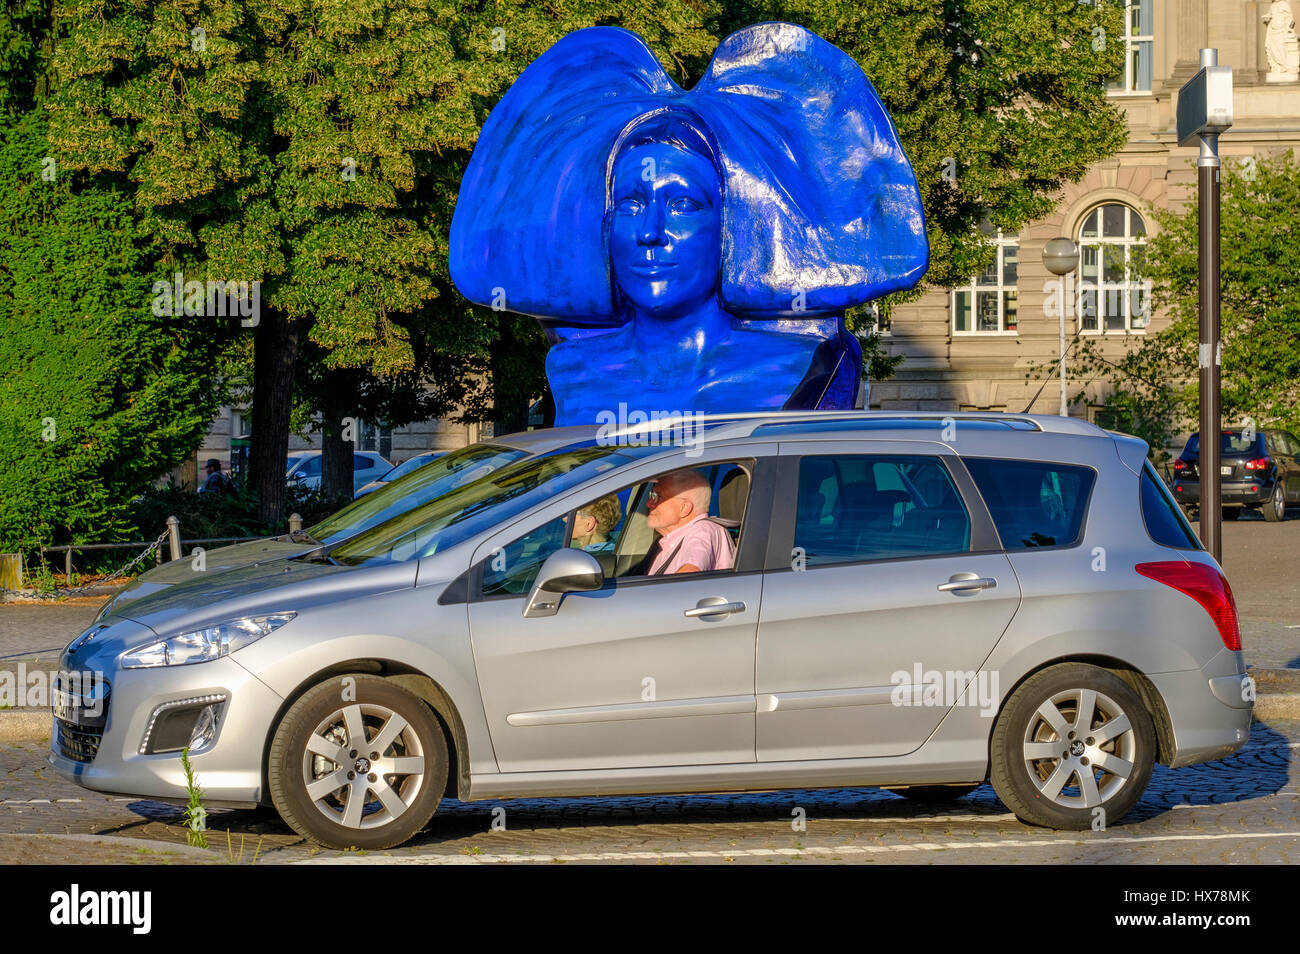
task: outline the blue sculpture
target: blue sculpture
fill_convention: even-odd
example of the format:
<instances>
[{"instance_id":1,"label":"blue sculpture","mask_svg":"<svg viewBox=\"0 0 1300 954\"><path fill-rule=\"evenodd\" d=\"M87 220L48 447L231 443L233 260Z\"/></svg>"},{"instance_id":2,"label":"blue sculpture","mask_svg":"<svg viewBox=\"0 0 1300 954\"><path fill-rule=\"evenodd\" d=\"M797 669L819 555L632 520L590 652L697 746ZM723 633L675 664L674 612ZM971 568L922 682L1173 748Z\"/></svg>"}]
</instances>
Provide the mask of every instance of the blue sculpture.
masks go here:
<instances>
[{"instance_id":1,"label":"blue sculpture","mask_svg":"<svg viewBox=\"0 0 1300 954\"><path fill-rule=\"evenodd\" d=\"M567 35L528 67L488 116L462 182L450 235L450 271L457 288L472 302L536 316L548 333L547 372L556 401L557 424L590 423L620 404L647 412L714 413L786 408L852 408L861 397L861 350L842 322L844 309L917 284L929 263L920 191L891 121L867 78L850 56L799 26L765 22L731 34L719 47L704 78L689 93L676 86L638 35L602 26Z\"/></svg>"}]
</instances>

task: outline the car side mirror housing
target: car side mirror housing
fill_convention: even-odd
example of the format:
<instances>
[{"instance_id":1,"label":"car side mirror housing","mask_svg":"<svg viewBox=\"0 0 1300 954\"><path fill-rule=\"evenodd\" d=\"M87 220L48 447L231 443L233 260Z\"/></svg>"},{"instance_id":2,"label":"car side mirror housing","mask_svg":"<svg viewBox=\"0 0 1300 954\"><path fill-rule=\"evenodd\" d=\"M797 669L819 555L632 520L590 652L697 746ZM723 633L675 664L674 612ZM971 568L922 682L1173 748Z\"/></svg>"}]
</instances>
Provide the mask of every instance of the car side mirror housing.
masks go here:
<instances>
[{"instance_id":1,"label":"car side mirror housing","mask_svg":"<svg viewBox=\"0 0 1300 954\"><path fill-rule=\"evenodd\" d=\"M603 586L604 576L601 565L591 554L577 548L565 548L553 553L543 564L531 589L523 611L523 617L530 618L552 616L557 613L561 598L564 593L596 590Z\"/></svg>"}]
</instances>

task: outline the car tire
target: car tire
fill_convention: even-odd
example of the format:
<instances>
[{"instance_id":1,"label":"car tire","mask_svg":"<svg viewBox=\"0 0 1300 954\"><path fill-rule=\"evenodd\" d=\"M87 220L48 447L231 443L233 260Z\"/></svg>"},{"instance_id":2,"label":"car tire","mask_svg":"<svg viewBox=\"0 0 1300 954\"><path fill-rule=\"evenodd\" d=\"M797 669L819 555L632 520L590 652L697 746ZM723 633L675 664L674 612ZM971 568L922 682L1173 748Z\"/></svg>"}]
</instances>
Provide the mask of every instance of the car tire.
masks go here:
<instances>
[{"instance_id":1,"label":"car tire","mask_svg":"<svg viewBox=\"0 0 1300 954\"><path fill-rule=\"evenodd\" d=\"M1285 491L1282 483L1279 479L1274 485L1274 491L1269 501L1263 504L1262 509L1264 519L1269 522L1280 522L1284 520L1286 507Z\"/></svg>"},{"instance_id":2,"label":"car tire","mask_svg":"<svg viewBox=\"0 0 1300 954\"><path fill-rule=\"evenodd\" d=\"M1120 820L1140 798L1150 779L1156 750L1154 725L1138 692L1113 672L1083 663L1065 663L1048 667L1030 677L1011 694L998 718L992 735L990 776L995 791L1006 806L1025 824L1065 830L1101 829Z\"/></svg>"},{"instance_id":3,"label":"car tire","mask_svg":"<svg viewBox=\"0 0 1300 954\"><path fill-rule=\"evenodd\" d=\"M1222 510L1222 519L1225 521L1234 521L1239 519L1243 512L1244 508L1240 507L1224 507Z\"/></svg>"},{"instance_id":4,"label":"car tire","mask_svg":"<svg viewBox=\"0 0 1300 954\"><path fill-rule=\"evenodd\" d=\"M303 837L327 848L379 850L402 844L424 828L436 811L447 782L449 756L441 722L424 701L396 684L372 675L358 674L331 678L307 691L289 708L275 731L268 759L268 786L275 807L285 822Z\"/></svg>"},{"instance_id":5,"label":"car tire","mask_svg":"<svg viewBox=\"0 0 1300 954\"><path fill-rule=\"evenodd\" d=\"M944 803L954 801L969 794L979 788L977 783L967 785L955 785L913 786L909 788L895 790L895 793L915 801L925 803Z\"/></svg>"}]
</instances>

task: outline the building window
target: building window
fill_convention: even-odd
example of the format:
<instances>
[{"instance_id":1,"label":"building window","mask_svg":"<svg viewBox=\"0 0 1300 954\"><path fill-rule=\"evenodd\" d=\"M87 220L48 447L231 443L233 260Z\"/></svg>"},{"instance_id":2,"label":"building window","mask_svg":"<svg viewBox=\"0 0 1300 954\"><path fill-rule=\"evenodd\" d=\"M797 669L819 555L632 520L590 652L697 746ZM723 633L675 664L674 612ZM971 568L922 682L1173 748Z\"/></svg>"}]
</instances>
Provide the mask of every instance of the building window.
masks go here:
<instances>
[{"instance_id":1,"label":"building window","mask_svg":"<svg viewBox=\"0 0 1300 954\"><path fill-rule=\"evenodd\" d=\"M1110 203L1092 210L1084 219L1079 235L1080 257L1077 310L1081 331L1085 333L1125 333L1143 331L1149 322L1151 286L1150 281L1138 279L1142 270L1146 231L1145 223L1137 212L1122 204Z\"/></svg>"},{"instance_id":2,"label":"building window","mask_svg":"<svg viewBox=\"0 0 1300 954\"><path fill-rule=\"evenodd\" d=\"M354 449L376 452L387 459L392 456L392 429L378 426L364 419L360 419L356 422L357 430L357 436Z\"/></svg>"},{"instance_id":3,"label":"building window","mask_svg":"<svg viewBox=\"0 0 1300 954\"><path fill-rule=\"evenodd\" d=\"M1014 334L1017 329L1018 291L1018 237L1005 235L999 230L991 239L997 250L993 261L975 277L969 285L952 291L953 334L957 335L974 334Z\"/></svg>"},{"instance_id":4,"label":"building window","mask_svg":"<svg viewBox=\"0 0 1300 954\"><path fill-rule=\"evenodd\" d=\"M1109 90L1117 92L1148 92L1152 89L1153 67L1153 0L1126 0L1124 36L1125 52L1125 62L1122 73L1107 84Z\"/></svg>"},{"instance_id":5,"label":"building window","mask_svg":"<svg viewBox=\"0 0 1300 954\"><path fill-rule=\"evenodd\" d=\"M869 322L868 330L878 336L891 335L891 319L883 315L878 305L873 302L865 306L865 316Z\"/></svg>"}]
</instances>

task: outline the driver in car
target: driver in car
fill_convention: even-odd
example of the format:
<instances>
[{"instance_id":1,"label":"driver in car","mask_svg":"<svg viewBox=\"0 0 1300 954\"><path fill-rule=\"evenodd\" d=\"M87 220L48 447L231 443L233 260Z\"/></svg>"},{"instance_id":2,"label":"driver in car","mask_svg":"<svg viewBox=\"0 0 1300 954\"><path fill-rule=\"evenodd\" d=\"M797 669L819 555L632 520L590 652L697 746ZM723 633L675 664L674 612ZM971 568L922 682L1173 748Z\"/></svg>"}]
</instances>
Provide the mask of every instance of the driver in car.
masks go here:
<instances>
[{"instance_id":1,"label":"driver in car","mask_svg":"<svg viewBox=\"0 0 1300 954\"><path fill-rule=\"evenodd\" d=\"M667 474L656 481L649 496L648 525L658 534L657 551L649 571L650 575L693 573L734 568L734 552L730 536L721 525L709 519L712 490L708 480L697 470L684 470Z\"/></svg>"}]
</instances>

